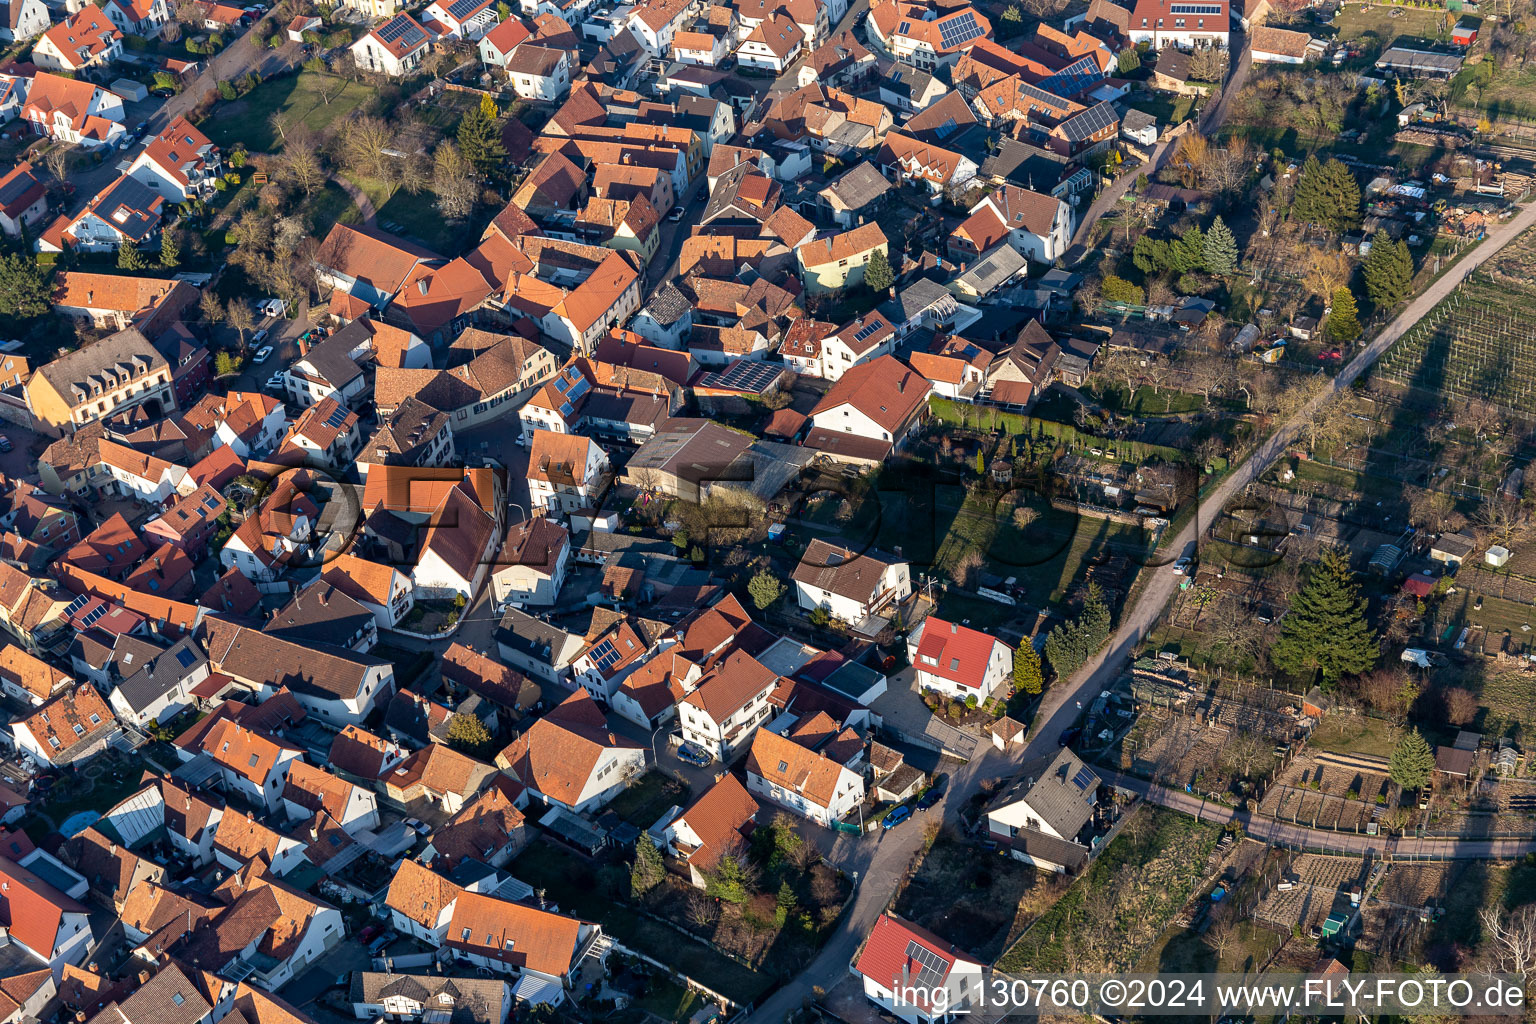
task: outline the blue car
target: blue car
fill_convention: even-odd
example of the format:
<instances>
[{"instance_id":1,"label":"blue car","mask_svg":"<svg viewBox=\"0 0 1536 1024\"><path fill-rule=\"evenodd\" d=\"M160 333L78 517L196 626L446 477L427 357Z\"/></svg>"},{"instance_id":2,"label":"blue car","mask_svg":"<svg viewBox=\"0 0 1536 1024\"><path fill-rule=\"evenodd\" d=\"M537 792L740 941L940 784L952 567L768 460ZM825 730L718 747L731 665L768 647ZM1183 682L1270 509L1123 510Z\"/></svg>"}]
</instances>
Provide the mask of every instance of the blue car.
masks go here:
<instances>
[{"instance_id":1,"label":"blue car","mask_svg":"<svg viewBox=\"0 0 1536 1024\"><path fill-rule=\"evenodd\" d=\"M678 749L678 757L686 762L699 767L707 767L712 763L713 759L710 755L698 749L687 743L683 743Z\"/></svg>"},{"instance_id":2,"label":"blue car","mask_svg":"<svg viewBox=\"0 0 1536 1024\"><path fill-rule=\"evenodd\" d=\"M911 817L911 808L905 804L891 810L881 821L881 828L887 830L897 827Z\"/></svg>"}]
</instances>

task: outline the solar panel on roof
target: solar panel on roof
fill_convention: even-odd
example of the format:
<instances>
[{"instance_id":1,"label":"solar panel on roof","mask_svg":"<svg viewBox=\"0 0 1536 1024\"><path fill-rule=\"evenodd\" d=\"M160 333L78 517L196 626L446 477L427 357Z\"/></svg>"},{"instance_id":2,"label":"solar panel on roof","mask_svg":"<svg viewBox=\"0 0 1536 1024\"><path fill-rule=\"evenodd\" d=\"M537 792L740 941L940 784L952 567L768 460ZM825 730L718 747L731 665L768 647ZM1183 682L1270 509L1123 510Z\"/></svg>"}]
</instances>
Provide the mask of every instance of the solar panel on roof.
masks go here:
<instances>
[{"instance_id":1,"label":"solar panel on roof","mask_svg":"<svg viewBox=\"0 0 1536 1024\"><path fill-rule=\"evenodd\" d=\"M881 328L883 324L877 321L869 324L863 327L855 334L854 339L857 342L864 340Z\"/></svg>"},{"instance_id":2,"label":"solar panel on roof","mask_svg":"<svg viewBox=\"0 0 1536 1024\"><path fill-rule=\"evenodd\" d=\"M948 118L936 129L936 133L939 139L944 139L950 134L956 130L958 126L954 118Z\"/></svg>"},{"instance_id":3,"label":"solar panel on roof","mask_svg":"<svg viewBox=\"0 0 1536 1024\"><path fill-rule=\"evenodd\" d=\"M913 982L918 988L932 990L942 986L948 971L948 962L914 940L910 940L906 950L906 956L909 962L918 965L917 975Z\"/></svg>"},{"instance_id":4,"label":"solar panel on roof","mask_svg":"<svg viewBox=\"0 0 1536 1024\"><path fill-rule=\"evenodd\" d=\"M1117 117L1111 104L1101 103L1063 122L1062 127L1063 132L1070 141L1077 141L1088 138L1097 132L1114 124Z\"/></svg>"},{"instance_id":5,"label":"solar panel on roof","mask_svg":"<svg viewBox=\"0 0 1536 1024\"><path fill-rule=\"evenodd\" d=\"M1080 790L1084 790L1094 777L1092 771L1084 765L1077 773L1072 780L1074 785Z\"/></svg>"},{"instance_id":6,"label":"solar panel on roof","mask_svg":"<svg viewBox=\"0 0 1536 1024\"><path fill-rule=\"evenodd\" d=\"M338 406L329 416L326 421L327 426L333 428L339 428L346 419L348 412L344 407Z\"/></svg>"},{"instance_id":7,"label":"solar panel on roof","mask_svg":"<svg viewBox=\"0 0 1536 1024\"><path fill-rule=\"evenodd\" d=\"M89 595L81 595L74 598L67 606L63 613L65 617L71 617L85 606L91 599Z\"/></svg>"},{"instance_id":8,"label":"solar panel on roof","mask_svg":"<svg viewBox=\"0 0 1536 1024\"><path fill-rule=\"evenodd\" d=\"M968 11L956 17L940 24L941 44L946 49L958 46L983 35L983 31L976 22L974 12Z\"/></svg>"},{"instance_id":9,"label":"solar panel on roof","mask_svg":"<svg viewBox=\"0 0 1536 1024\"><path fill-rule=\"evenodd\" d=\"M421 33L408 18L400 17L392 20L377 30L380 39L387 43L402 41L408 44L413 44L423 38Z\"/></svg>"},{"instance_id":10,"label":"solar panel on roof","mask_svg":"<svg viewBox=\"0 0 1536 1024\"><path fill-rule=\"evenodd\" d=\"M107 613L108 607L103 603L84 616L81 622L81 628L87 628Z\"/></svg>"},{"instance_id":11,"label":"solar panel on roof","mask_svg":"<svg viewBox=\"0 0 1536 1024\"><path fill-rule=\"evenodd\" d=\"M605 640L593 650L593 659L600 671L606 674L620 658L620 654L611 640Z\"/></svg>"}]
</instances>

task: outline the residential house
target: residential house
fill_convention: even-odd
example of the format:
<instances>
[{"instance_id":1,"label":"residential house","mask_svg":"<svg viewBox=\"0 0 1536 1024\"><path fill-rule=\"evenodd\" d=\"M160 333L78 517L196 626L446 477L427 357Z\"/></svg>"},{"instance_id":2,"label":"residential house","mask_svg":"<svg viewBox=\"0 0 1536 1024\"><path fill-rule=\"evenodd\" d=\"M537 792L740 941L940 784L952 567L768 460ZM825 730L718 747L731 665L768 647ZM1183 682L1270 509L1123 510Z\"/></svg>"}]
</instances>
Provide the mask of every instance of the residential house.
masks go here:
<instances>
[{"instance_id":1,"label":"residential house","mask_svg":"<svg viewBox=\"0 0 1536 1024\"><path fill-rule=\"evenodd\" d=\"M779 676L743 651L736 651L721 659L698 682L679 704L679 715L685 740L727 764L750 742L755 731L775 713L768 699L779 682Z\"/></svg>"},{"instance_id":2,"label":"residential house","mask_svg":"<svg viewBox=\"0 0 1536 1024\"><path fill-rule=\"evenodd\" d=\"M745 851L761 807L737 778L727 773L684 811L662 827L654 837L658 847L687 866L689 881L697 888L705 888L708 873L714 869L723 855L739 855Z\"/></svg>"},{"instance_id":3,"label":"residential house","mask_svg":"<svg viewBox=\"0 0 1536 1024\"><path fill-rule=\"evenodd\" d=\"M273 811L280 807L289 768L303 754L299 748L264 730L241 724L234 710L225 711L221 708L220 716L204 729L194 726L193 736L185 748L178 742L181 757L186 760L199 753L208 756L217 767L224 789L253 804Z\"/></svg>"},{"instance_id":4,"label":"residential house","mask_svg":"<svg viewBox=\"0 0 1536 1024\"><path fill-rule=\"evenodd\" d=\"M320 577L298 587L287 602L273 612L261 629L267 635L302 643L322 642L360 652L371 650L378 640L378 626L373 611L349 596L344 589Z\"/></svg>"},{"instance_id":5,"label":"residential house","mask_svg":"<svg viewBox=\"0 0 1536 1024\"><path fill-rule=\"evenodd\" d=\"M355 64L361 70L381 73L391 77L403 77L415 69L431 49L432 39L425 29L409 14L399 13L384 23L372 28L349 47Z\"/></svg>"},{"instance_id":6,"label":"residential house","mask_svg":"<svg viewBox=\"0 0 1536 1024\"><path fill-rule=\"evenodd\" d=\"M219 148L184 117L178 117L148 142L126 171L127 175L157 191L175 204L191 198L209 198L215 191L215 183L224 171ZM120 4L143 5L146 0L109 0L108 15ZM151 5L164 11L165 0L152 0Z\"/></svg>"},{"instance_id":7,"label":"residential house","mask_svg":"<svg viewBox=\"0 0 1536 1024\"><path fill-rule=\"evenodd\" d=\"M385 797L399 805L408 805L423 799L450 814L456 814L483 789L492 782L496 774L495 769L439 743L432 743L409 755L402 763L383 777Z\"/></svg>"},{"instance_id":8,"label":"residential house","mask_svg":"<svg viewBox=\"0 0 1536 1024\"><path fill-rule=\"evenodd\" d=\"M107 704L93 686L78 685L55 695L30 714L11 723L10 730L15 748L42 765L55 766L81 763L102 752L119 733L118 724Z\"/></svg>"},{"instance_id":9,"label":"residential house","mask_svg":"<svg viewBox=\"0 0 1536 1024\"><path fill-rule=\"evenodd\" d=\"M522 99L549 102L558 101L569 91L572 75L569 51L524 42L506 56L501 65L506 72L514 94Z\"/></svg>"},{"instance_id":10,"label":"residential house","mask_svg":"<svg viewBox=\"0 0 1536 1024\"><path fill-rule=\"evenodd\" d=\"M907 562L865 551L859 552L817 538L812 540L791 576L794 581L798 606L808 611L821 608L837 619L856 626L870 616L876 615L893 602L900 603L912 593L910 568Z\"/></svg>"},{"instance_id":11,"label":"residential house","mask_svg":"<svg viewBox=\"0 0 1536 1024\"><path fill-rule=\"evenodd\" d=\"M479 968L520 978L514 990L527 1002L563 1003L566 989L574 986L575 976L589 949L602 937L601 927L597 925L475 892L463 892L456 900L448 928L447 947Z\"/></svg>"},{"instance_id":12,"label":"residential house","mask_svg":"<svg viewBox=\"0 0 1536 1024\"><path fill-rule=\"evenodd\" d=\"M0 919L5 922L9 939L20 952L50 968L57 979L66 965L77 965L83 961L94 940L87 908L78 902L88 890L87 881L41 850L35 850L18 860L0 855ZM34 864L42 873L32 870Z\"/></svg>"},{"instance_id":13,"label":"residential house","mask_svg":"<svg viewBox=\"0 0 1536 1024\"><path fill-rule=\"evenodd\" d=\"M435 253L376 228L365 226L356 227L337 223L331 228L316 253L314 260L319 287L339 290L381 311L397 293L419 264L441 259ZM353 347L361 347L365 335L371 344L371 337L365 329L350 335ZM340 332L314 348L308 355L313 355L344 332Z\"/></svg>"},{"instance_id":14,"label":"residential house","mask_svg":"<svg viewBox=\"0 0 1536 1024\"><path fill-rule=\"evenodd\" d=\"M355 1014L361 1020L422 1021L446 1014L444 1024L505 1024L517 1001L509 984L503 980L488 978L386 972L356 971L351 974L350 1000Z\"/></svg>"},{"instance_id":15,"label":"residential house","mask_svg":"<svg viewBox=\"0 0 1536 1024\"><path fill-rule=\"evenodd\" d=\"M612 470L606 453L591 439L583 436L536 429L532 434L529 456L528 483L533 513L538 514L568 515L585 508L595 507L611 480Z\"/></svg>"},{"instance_id":16,"label":"residential house","mask_svg":"<svg viewBox=\"0 0 1536 1024\"><path fill-rule=\"evenodd\" d=\"M400 863L388 887L383 903L388 910L391 924L397 931L432 945L441 945L445 939L455 903L463 892L462 888L447 878L409 858L405 858Z\"/></svg>"},{"instance_id":17,"label":"residential house","mask_svg":"<svg viewBox=\"0 0 1536 1024\"><path fill-rule=\"evenodd\" d=\"M941 10L936 18L931 9L901 0L893 0L871 8L866 26L871 42L877 44L897 60L925 70L954 63L960 54L978 41L991 35L991 25L987 18L973 7L953 7Z\"/></svg>"},{"instance_id":18,"label":"residential house","mask_svg":"<svg viewBox=\"0 0 1536 1024\"><path fill-rule=\"evenodd\" d=\"M963 222L949 243L951 250L966 257L978 257L999 242L1005 241L1016 250L1036 262L1050 264L1062 257L1070 243L1074 226L1071 207L1062 199L1005 183L1003 188L990 193L971 208L971 216Z\"/></svg>"},{"instance_id":19,"label":"residential house","mask_svg":"<svg viewBox=\"0 0 1536 1024\"><path fill-rule=\"evenodd\" d=\"M1095 814L1100 777L1068 748L1051 754L1043 755L1021 765L1014 782L1001 789L987 806L988 835L1016 859L1042 869L1060 873L1077 872L1088 862L1088 847L1076 839Z\"/></svg>"},{"instance_id":20,"label":"residential house","mask_svg":"<svg viewBox=\"0 0 1536 1024\"><path fill-rule=\"evenodd\" d=\"M146 540L158 544L169 544L195 558L202 556L209 541L217 532L228 506L227 502L215 488L206 483L177 501L163 513L142 525L141 530Z\"/></svg>"},{"instance_id":21,"label":"residential house","mask_svg":"<svg viewBox=\"0 0 1536 1024\"><path fill-rule=\"evenodd\" d=\"M805 45L805 33L789 16L779 13L767 15L742 41L737 52L737 60L741 66L781 74L799 57Z\"/></svg>"},{"instance_id":22,"label":"residential house","mask_svg":"<svg viewBox=\"0 0 1536 1024\"><path fill-rule=\"evenodd\" d=\"M500 525L498 517L487 512L460 488L452 488L435 511L421 542L420 552L411 575L418 598L451 598L458 595L472 601L482 587L491 567L490 559L500 539Z\"/></svg>"},{"instance_id":23,"label":"residential house","mask_svg":"<svg viewBox=\"0 0 1536 1024\"><path fill-rule=\"evenodd\" d=\"M1323 47L1315 44L1314 40L1308 33L1263 25L1253 27L1249 35L1249 52L1254 63L1274 63L1298 65L1321 56Z\"/></svg>"},{"instance_id":24,"label":"residential house","mask_svg":"<svg viewBox=\"0 0 1536 1024\"><path fill-rule=\"evenodd\" d=\"M477 48L482 62L488 66L504 68L506 60L517 48L532 37L532 31L523 20L517 17L508 17L497 23L480 37Z\"/></svg>"},{"instance_id":25,"label":"residential house","mask_svg":"<svg viewBox=\"0 0 1536 1024\"><path fill-rule=\"evenodd\" d=\"M0 690L13 699L32 706L43 706L73 682L72 677L13 644L7 643L0 650Z\"/></svg>"},{"instance_id":26,"label":"residential house","mask_svg":"<svg viewBox=\"0 0 1536 1024\"><path fill-rule=\"evenodd\" d=\"M985 392L995 403L1024 408L1055 379L1055 367L1060 355L1060 348L1036 319L1027 321L1012 344L989 363Z\"/></svg>"},{"instance_id":27,"label":"residential house","mask_svg":"<svg viewBox=\"0 0 1536 1024\"><path fill-rule=\"evenodd\" d=\"M535 516L528 520L509 526L506 539L496 556L491 579L495 603L499 607L548 607L556 603L564 583L571 546L567 529L544 516Z\"/></svg>"},{"instance_id":28,"label":"residential house","mask_svg":"<svg viewBox=\"0 0 1536 1024\"><path fill-rule=\"evenodd\" d=\"M36 36L50 26L49 10L43 0L10 0L7 6L7 16L0 24L0 41L15 43L23 42Z\"/></svg>"},{"instance_id":29,"label":"residential house","mask_svg":"<svg viewBox=\"0 0 1536 1024\"><path fill-rule=\"evenodd\" d=\"M124 175L107 186L74 215L65 214L46 229L35 243L40 252L60 252L71 249L87 252L109 252L128 246L144 248L156 238L168 207L163 197L136 179Z\"/></svg>"},{"instance_id":30,"label":"residential house","mask_svg":"<svg viewBox=\"0 0 1536 1024\"><path fill-rule=\"evenodd\" d=\"M917 686L921 690L933 690L963 701L973 697L981 704L996 695L1012 679L1013 649L1000 640L978 630L930 615L909 635L907 643L910 662L915 668Z\"/></svg>"},{"instance_id":31,"label":"residential house","mask_svg":"<svg viewBox=\"0 0 1536 1024\"><path fill-rule=\"evenodd\" d=\"M30 162L21 162L0 178L0 229L7 237L17 239L26 231L35 234L37 227L46 217L48 208L46 188ZM10 6L14 9L28 3L41 6L41 0L18 0Z\"/></svg>"},{"instance_id":32,"label":"residential house","mask_svg":"<svg viewBox=\"0 0 1536 1024\"><path fill-rule=\"evenodd\" d=\"M604 806L625 787L630 779L646 769L646 748L611 732L600 709L585 690L578 690L532 724L497 756L497 765L510 772L541 802L580 814Z\"/></svg>"},{"instance_id":33,"label":"residential house","mask_svg":"<svg viewBox=\"0 0 1536 1024\"><path fill-rule=\"evenodd\" d=\"M423 11L423 22L425 27L440 39L453 39L473 42L483 37L497 22L497 10L492 0L435 0Z\"/></svg>"},{"instance_id":34,"label":"residential house","mask_svg":"<svg viewBox=\"0 0 1536 1024\"><path fill-rule=\"evenodd\" d=\"M923 182L933 193L941 193L945 188L963 185L976 177L979 169L977 164L968 157L935 144L921 141L900 131L893 130L887 133L874 161L896 182Z\"/></svg>"},{"instance_id":35,"label":"residential house","mask_svg":"<svg viewBox=\"0 0 1536 1024\"><path fill-rule=\"evenodd\" d=\"M396 567L364 559L348 551L327 561L321 579L368 610L373 614L377 629L393 629L408 615L414 605L414 586L409 575Z\"/></svg>"},{"instance_id":36,"label":"residential house","mask_svg":"<svg viewBox=\"0 0 1536 1024\"><path fill-rule=\"evenodd\" d=\"M43 32L32 50L31 62L43 70L79 74L87 69L104 67L121 57L123 34L108 18L101 8L87 4L64 21Z\"/></svg>"},{"instance_id":37,"label":"residential house","mask_svg":"<svg viewBox=\"0 0 1536 1024\"><path fill-rule=\"evenodd\" d=\"M306 408L292 424L283 439L281 449L291 448L302 454L305 461L316 463L337 471L355 462L362 443L359 417L332 393Z\"/></svg>"},{"instance_id":38,"label":"residential house","mask_svg":"<svg viewBox=\"0 0 1536 1024\"><path fill-rule=\"evenodd\" d=\"M971 1004L984 989L983 964L973 960L949 942L916 925L885 912L876 921L850 970L861 980L866 998L888 1014L908 1024L942 1024L956 1015L972 1013Z\"/></svg>"},{"instance_id":39,"label":"residential house","mask_svg":"<svg viewBox=\"0 0 1536 1024\"><path fill-rule=\"evenodd\" d=\"M495 868L505 867L533 838L531 829L520 810L499 785L485 790L433 833L422 858L429 864L450 872L466 861L472 861Z\"/></svg>"},{"instance_id":40,"label":"residential house","mask_svg":"<svg viewBox=\"0 0 1536 1024\"><path fill-rule=\"evenodd\" d=\"M210 669L206 658L191 638L183 637L170 647L163 650L151 644L134 644L141 649L139 657L121 662L117 668L121 677L108 693L109 701L120 720L142 730L152 723L165 724L193 705L192 690L210 676Z\"/></svg>"},{"instance_id":41,"label":"residential house","mask_svg":"<svg viewBox=\"0 0 1536 1024\"><path fill-rule=\"evenodd\" d=\"M748 791L759 799L785 808L818 824L830 827L843 819L862 802L866 791L862 775L822 751L814 750L788 737L760 727L753 735L745 766Z\"/></svg>"},{"instance_id":42,"label":"residential house","mask_svg":"<svg viewBox=\"0 0 1536 1024\"><path fill-rule=\"evenodd\" d=\"M32 78L20 114L36 134L46 136L90 150L117 144L127 131L122 122L125 116L123 101L117 95L86 81L38 71Z\"/></svg>"},{"instance_id":43,"label":"residential house","mask_svg":"<svg viewBox=\"0 0 1536 1024\"><path fill-rule=\"evenodd\" d=\"M861 220L871 221L884 205L893 187L869 162L860 162L845 172L836 180L818 193L836 222L845 229L853 229Z\"/></svg>"},{"instance_id":44,"label":"residential house","mask_svg":"<svg viewBox=\"0 0 1536 1024\"><path fill-rule=\"evenodd\" d=\"M360 724L382 697L393 689L393 665L389 661L328 644L319 643L299 644L241 626L212 638L207 649L215 670L266 694L286 686L308 713L328 728L339 729L348 724Z\"/></svg>"},{"instance_id":45,"label":"residential house","mask_svg":"<svg viewBox=\"0 0 1536 1024\"><path fill-rule=\"evenodd\" d=\"M376 795L372 789L345 780L321 767L315 767L301 760L290 762L282 794L284 809L290 822L307 821L322 811L350 834L366 829L376 829L380 823Z\"/></svg>"},{"instance_id":46,"label":"residential house","mask_svg":"<svg viewBox=\"0 0 1536 1024\"><path fill-rule=\"evenodd\" d=\"M927 410L928 381L891 355L882 355L869 362L848 366L811 413L812 428L805 444L838 460L859 464L881 463L915 432Z\"/></svg>"},{"instance_id":47,"label":"residential house","mask_svg":"<svg viewBox=\"0 0 1536 1024\"><path fill-rule=\"evenodd\" d=\"M542 683L555 684L570 688L570 668L573 660L586 645L582 637L571 633L511 606L507 608L495 633L499 655L504 662Z\"/></svg>"},{"instance_id":48,"label":"residential house","mask_svg":"<svg viewBox=\"0 0 1536 1024\"><path fill-rule=\"evenodd\" d=\"M203 970L222 977L239 976L268 991L276 991L305 971L345 938L345 927L341 912L279 881L266 866L245 861L238 865L213 894L228 901L227 909L207 927L195 931L173 951L179 962L199 964ZM258 1022L264 1018L249 1007L240 1013L247 1021ZM239 992L257 996L258 989L243 985ZM276 1013L266 1019L278 1021Z\"/></svg>"},{"instance_id":49,"label":"residential house","mask_svg":"<svg viewBox=\"0 0 1536 1024\"><path fill-rule=\"evenodd\" d=\"M837 292L863 283L865 268L876 251L888 259L888 243L878 223L870 222L855 228L800 245L795 251L807 290L813 294Z\"/></svg>"}]
</instances>

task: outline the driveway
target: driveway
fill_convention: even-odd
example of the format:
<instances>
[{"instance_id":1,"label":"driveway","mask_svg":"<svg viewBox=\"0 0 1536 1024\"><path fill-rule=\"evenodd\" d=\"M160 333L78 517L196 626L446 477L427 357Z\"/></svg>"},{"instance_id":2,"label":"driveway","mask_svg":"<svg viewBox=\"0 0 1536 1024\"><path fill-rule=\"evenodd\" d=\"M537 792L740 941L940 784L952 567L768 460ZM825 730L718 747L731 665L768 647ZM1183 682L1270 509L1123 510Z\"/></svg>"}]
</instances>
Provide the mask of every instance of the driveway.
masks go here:
<instances>
[{"instance_id":1,"label":"driveway","mask_svg":"<svg viewBox=\"0 0 1536 1024\"><path fill-rule=\"evenodd\" d=\"M254 26L204 64L202 72L179 93L169 98L159 110L148 119L151 133L157 133L177 117L186 115L206 96L215 90L218 82L236 80L255 70L261 79L273 77L297 65L304 51L302 43L288 41L276 50L268 49L262 41L257 40Z\"/></svg>"}]
</instances>

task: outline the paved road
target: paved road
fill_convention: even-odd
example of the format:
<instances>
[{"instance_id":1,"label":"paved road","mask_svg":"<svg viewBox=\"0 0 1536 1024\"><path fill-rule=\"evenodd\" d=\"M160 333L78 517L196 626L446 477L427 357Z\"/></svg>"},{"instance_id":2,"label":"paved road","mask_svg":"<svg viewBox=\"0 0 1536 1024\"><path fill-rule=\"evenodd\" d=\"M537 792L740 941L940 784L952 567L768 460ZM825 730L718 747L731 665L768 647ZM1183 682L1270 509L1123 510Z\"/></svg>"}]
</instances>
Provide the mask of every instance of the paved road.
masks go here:
<instances>
[{"instance_id":1,"label":"paved road","mask_svg":"<svg viewBox=\"0 0 1536 1024\"><path fill-rule=\"evenodd\" d=\"M1250 837L1268 843L1309 850L1359 856L1433 857L1447 859L1500 859L1521 857L1536 850L1536 839L1445 839L1392 838L1309 828L1209 802L1198 796L1113 772L1100 771L1105 782L1146 798L1149 802L1215 823L1239 822Z\"/></svg>"},{"instance_id":2,"label":"paved road","mask_svg":"<svg viewBox=\"0 0 1536 1024\"><path fill-rule=\"evenodd\" d=\"M1073 235L1073 243L1084 243L1093 224L1101 217L1116 206L1142 173L1154 178L1178 143L1175 139L1161 141L1154 146L1149 161L1133 171L1122 175L1109 187L1098 195L1080 221ZM1235 30L1231 35L1229 45L1231 50L1240 54L1236 64L1230 70L1228 79L1216 104L1207 106L1201 115L1197 131L1208 137L1214 135L1223 124L1230 108L1230 102L1242 91L1252 67L1251 55L1242 32Z\"/></svg>"},{"instance_id":3,"label":"paved road","mask_svg":"<svg viewBox=\"0 0 1536 1024\"><path fill-rule=\"evenodd\" d=\"M178 116L187 115L199 101L216 88L218 82L235 80L254 70L264 79L280 73L296 65L303 52L303 44L288 41L276 50L268 49L256 36L255 25L205 64L201 73L178 94L170 98L149 120L151 134L156 134Z\"/></svg>"}]
</instances>

